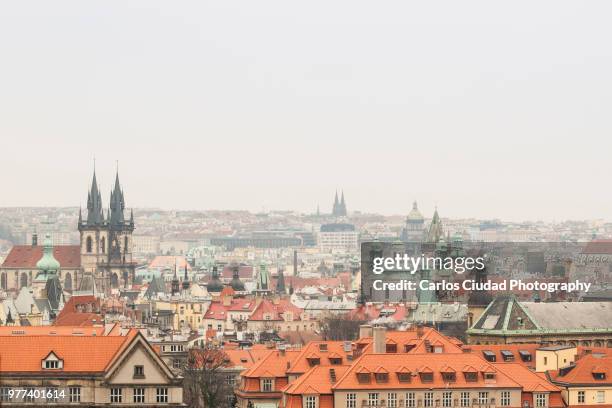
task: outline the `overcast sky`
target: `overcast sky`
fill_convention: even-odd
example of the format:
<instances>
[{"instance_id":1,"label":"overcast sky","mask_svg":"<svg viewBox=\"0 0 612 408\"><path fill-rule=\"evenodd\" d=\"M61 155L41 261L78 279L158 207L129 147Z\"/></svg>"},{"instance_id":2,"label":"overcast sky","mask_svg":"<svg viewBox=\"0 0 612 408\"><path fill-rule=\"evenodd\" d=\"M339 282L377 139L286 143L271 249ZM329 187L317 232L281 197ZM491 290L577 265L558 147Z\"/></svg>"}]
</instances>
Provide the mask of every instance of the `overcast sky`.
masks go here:
<instances>
[{"instance_id":1,"label":"overcast sky","mask_svg":"<svg viewBox=\"0 0 612 408\"><path fill-rule=\"evenodd\" d=\"M612 218L612 78L612 2L520 1L509 2L429 1L237 1L158 2L148 1L3 2L0 8L0 206L84 206L94 158L106 202L118 160L127 206L187 209L261 209L330 210L335 189L344 189L349 209L392 214L407 213L416 198L427 217L437 203L442 216L544 220Z\"/></svg>"}]
</instances>

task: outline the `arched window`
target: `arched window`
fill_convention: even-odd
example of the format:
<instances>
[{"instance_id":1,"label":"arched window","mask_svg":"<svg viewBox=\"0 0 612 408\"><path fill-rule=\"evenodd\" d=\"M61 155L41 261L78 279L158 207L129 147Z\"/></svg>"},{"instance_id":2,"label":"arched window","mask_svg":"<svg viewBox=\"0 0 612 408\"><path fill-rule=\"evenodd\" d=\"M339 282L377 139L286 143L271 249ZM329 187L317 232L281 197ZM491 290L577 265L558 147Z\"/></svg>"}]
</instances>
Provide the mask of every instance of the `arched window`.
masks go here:
<instances>
[{"instance_id":1,"label":"arched window","mask_svg":"<svg viewBox=\"0 0 612 408\"><path fill-rule=\"evenodd\" d=\"M22 273L20 279L20 288L27 287L28 283L28 277L26 273Z\"/></svg>"},{"instance_id":2,"label":"arched window","mask_svg":"<svg viewBox=\"0 0 612 408\"><path fill-rule=\"evenodd\" d=\"M91 236L88 236L86 240L86 249L87 253L91 253L92 251L92 240Z\"/></svg>"},{"instance_id":3,"label":"arched window","mask_svg":"<svg viewBox=\"0 0 612 408\"><path fill-rule=\"evenodd\" d=\"M102 237L101 240L101 251L104 255L105 251L106 244L105 240L105 237Z\"/></svg>"},{"instance_id":4,"label":"arched window","mask_svg":"<svg viewBox=\"0 0 612 408\"><path fill-rule=\"evenodd\" d=\"M72 290L72 278L70 273L68 272L67 272L65 277L64 284L64 289L69 290L69 291Z\"/></svg>"},{"instance_id":5,"label":"arched window","mask_svg":"<svg viewBox=\"0 0 612 408\"><path fill-rule=\"evenodd\" d=\"M0 276L0 288L3 289L7 289L7 277L5 273L1 273Z\"/></svg>"},{"instance_id":6,"label":"arched window","mask_svg":"<svg viewBox=\"0 0 612 408\"><path fill-rule=\"evenodd\" d=\"M126 235L124 238L124 254L128 252L128 238Z\"/></svg>"}]
</instances>

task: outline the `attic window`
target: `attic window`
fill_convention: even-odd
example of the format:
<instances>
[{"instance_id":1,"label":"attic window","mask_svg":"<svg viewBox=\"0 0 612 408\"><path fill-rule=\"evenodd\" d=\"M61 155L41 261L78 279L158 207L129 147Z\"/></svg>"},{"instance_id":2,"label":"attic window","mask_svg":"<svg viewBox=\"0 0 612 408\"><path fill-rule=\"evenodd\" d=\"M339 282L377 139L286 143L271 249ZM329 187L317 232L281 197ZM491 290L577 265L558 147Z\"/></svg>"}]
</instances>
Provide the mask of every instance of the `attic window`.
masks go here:
<instances>
[{"instance_id":1,"label":"attic window","mask_svg":"<svg viewBox=\"0 0 612 408\"><path fill-rule=\"evenodd\" d=\"M429 383L433 382L433 373L429 372L421 372L420 374L421 382L425 383Z\"/></svg>"},{"instance_id":2,"label":"attic window","mask_svg":"<svg viewBox=\"0 0 612 408\"><path fill-rule=\"evenodd\" d=\"M313 366L320 365L320 358L307 358L308 362L311 367Z\"/></svg>"},{"instance_id":3,"label":"attic window","mask_svg":"<svg viewBox=\"0 0 612 408\"><path fill-rule=\"evenodd\" d=\"M487 380L494 380L495 378L495 373L489 372L485 372L484 375L484 379Z\"/></svg>"},{"instance_id":4,"label":"attic window","mask_svg":"<svg viewBox=\"0 0 612 408\"><path fill-rule=\"evenodd\" d=\"M144 366L140 365L135 365L134 368L134 373L133 378L145 378L144 371Z\"/></svg>"},{"instance_id":5,"label":"attic window","mask_svg":"<svg viewBox=\"0 0 612 408\"><path fill-rule=\"evenodd\" d=\"M52 351L43 361L42 359L42 368L52 370L59 370L63 368L63 360L59 359Z\"/></svg>"},{"instance_id":6,"label":"attic window","mask_svg":"<svg viewBox=\"0 0 612 408\"><path fill-rule=\"evenodd\" d=\"M370 383L371 379L370 377L370 373L357 373L357 376L358 382L363 384L366 383Z\"/></svg>"},{"instance_id":7,"label":"attic window","mask_svg":"<svg viewBox=\"0 0 612 408\"><path fill-rule=\"evenodd\" d=\"M399 372L401 373L397 373L398 379L399 382L404 383L408 383L411 381L411 377L410 373L406 372Z\"/></svg>"},{"instance_id":8,"label":"attic window","mask_svg":"<svg viewBox=\"0 0 612 408\"><path fill-rule=\"evenodd\" d=\"M606 373L602 371L600 372L593 372L593 378L596 380L605 380L606 378Z\"/></svg>"},{"instance_id":9,"label":"attic window","mask_svg":"<svg viewBox=\"0 0 612 408\"><path fill-rule=\"evenodd\" d=\"M375 373L375 379L377 383L388 383L389 379L389 377L388 373Z\"/></svg>"},{"instance_id":10,"label":"attic window","mask_svg":"<svg viewBox=\"0 0 612 408\"><path fill-rule=\"evenodd\" d=\"M453 372L443 372L442 375L443 380L446 382L455 382L456 380L456 374Z\"/></svg>"},{"instance_id":11,"label":"attic window","mask_svg":"<svg viewBox=\"0 0 612 408\"><path fill-rule=\"evenodd\" d=\"M502 357L504 361L514 361L514 356L512 352L508 350L502 350L501 353Z\"/></svg>"},{"instance_id":12,"label":"attic window","mask_svg":"<svg viewBox=\"0 0 612 408\"><path fill-rule=\"evenodd\" d=\"M483 353L485 359L490 362L494 362L496 361L496 357L495 353L489 350L484 350Z\"/></svg>"},{"instance_id":13,"label":"attic window","mask_svg":"<svg viewBox=\"0 0 612 408\"><path fill-rule=\"evenodd\" d=\"M333 365L341 365L342 363L342 358L335 357L333 358L329 358L330 364Z\"/></svg>"},{"instance_id":14,"label":"attic window","mask_svg":"<svg viewBox=\"0 0 612 408\"><path fill-rule=\"evenodd\" d=\"M519 354L523 362L527 362L532 360L532 357L530 352L525 350L519 350Z\"/></svg>"},{"instance_id":15,"label":"attic window","mask_svg":"<svg viewBox=\"0 0 612 408\"><path fill-rule=\"evenodd\" d=\"M408 353L409 352L416 346L411 344L407 344L405 345L404 346L404 352Z\"/></svg>"},{"instance_id":16,"label":"attic window","mask_svg":"<svg viewBox=\"0 0 612 408\"><path fill-rule=\"evenodd\" d=\"M477 372L466 372L464 373L466 382L477 382L478 378L478 376Z\"/></svg>"},{"instance_id":17,"label":"attic window","mask_svg":"<svg viewBox=\"0 0 612 408\"><path fill-rule=\"evenodd\" d=\"M328 345L326 343L323 343L319 344L319 349L321 352L325 352L328 351Z\"/></svg>"},{"instance_id":18,"label":"attic window","mask_svg":"<svg viewBox=\"0 0 612 408\"><path fill-rule=\"evenodd\" d=\"M386 344L386 353L397 353L397 344Z\"/></svg>"}]
</instances>

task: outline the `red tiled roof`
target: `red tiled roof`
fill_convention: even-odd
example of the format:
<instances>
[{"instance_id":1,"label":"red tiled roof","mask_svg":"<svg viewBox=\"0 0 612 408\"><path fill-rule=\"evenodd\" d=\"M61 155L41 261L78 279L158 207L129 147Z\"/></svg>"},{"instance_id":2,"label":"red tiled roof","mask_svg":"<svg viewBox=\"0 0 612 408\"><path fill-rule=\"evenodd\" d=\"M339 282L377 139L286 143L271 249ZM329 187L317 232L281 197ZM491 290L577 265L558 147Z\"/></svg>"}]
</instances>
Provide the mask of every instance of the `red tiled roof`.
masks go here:
<instances>
[{"instance_id":1,"label":"red tiled roof","mask_svg":"<svg viewBox=\"0 0 612 408\"><path fill-rule=\"evenodd\" d=\"M311 368L305 373L292 382L282 391L287 394L302 394L306 393L327 394L332 394L332 388L333 384L331 371L332 369L337 381L350 367L346 365L336 365L332 366L316 366Z\"/></svg>"},{"instance_id":2,"label":"red tiled roof","mask_svg":"<svg viewBox=\"0 0 612 408\"><path fill-rule=\"evenodd\" d=\"M105 327L94 327L86 328L75 326L65 326L61 327L51 326L0 326L0 337L5 336L28 336L49 335L68 336L66 335L84 336L93 335L100 336L104 335Z\"/></svg>"},{"instance_id":3,"label":"red tiled roof","mask_svg":"<svg viewBox=\"0 0 612 408\"><path fill-rule=\"evenodd\" d=\"M15 245L11 250L4 261L1 267L8 268L17 268L32 269L36 268L36 264L43 256L43 246L19 245ZM80 249L80 245L58 245L53 247L53 254L56 260L60 263L60 267L66 269L75 269L80 268L81 264Z\"/></svg>"},{"instance_id":4,"label":"red tiled roof","mask_svg":"<svg viewBox=\"0 0 612 408\"><path fill-rule=\"evenodd\" d=\"M287 299L279 299L278 303L275 303L267 299L263 299L255 309L253 313L249 318L249 320L256 321L262 321L266 320L277 321L283 320L283 315L288 312L293 312L293 320L300 320L302 311L303 310L294 305ZM267 315L271 318L266 319Z\"/></svg>"},{"instance_id":5,"label":"red tiled roof","mask_svg":"<svg viewBox=\"0 0 612 408\"><path fill-rule=\"evenodd\" d=\"M345 352L344 349L344 341L316 341L307 344L293 362L291 367L287 372L290 374L299 374L304 373L310 369L308 358L320 358L320 366L332 366L330 359L337 358L342 359L342 364L348 364L349 360L348 356L352 354L352 350ZM325 345L322 352L322 345Z\"/></svg>"}]
</instances>

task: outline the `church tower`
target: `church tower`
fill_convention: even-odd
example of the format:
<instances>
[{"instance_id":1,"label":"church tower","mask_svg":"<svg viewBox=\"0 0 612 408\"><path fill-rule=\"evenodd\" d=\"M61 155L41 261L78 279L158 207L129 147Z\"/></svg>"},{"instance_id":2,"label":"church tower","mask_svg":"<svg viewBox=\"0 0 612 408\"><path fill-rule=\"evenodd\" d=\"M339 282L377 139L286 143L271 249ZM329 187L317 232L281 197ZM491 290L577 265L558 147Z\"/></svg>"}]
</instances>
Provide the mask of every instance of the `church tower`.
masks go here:
<instances>
[{"instance_id":1,"label":"church tower","mask_svg":"<svg viewBox=\"0 0 612 408\"><path fill-rule=\"evenodd\" d=\"M92 182L87 201L87 216L83 217L82 213L79 214L78 228L80 233L81 261L84 275L92 277L95 282L96 287L104 293L109 293L111 288L126 287L133 282L135 273L135 265L132 260L132 233L134 229L133 213L130 213L130 220L125 220L125 205L123 192L120 185L118 171L116 175L115 184L110 197L110 205L105 218L101 196L94 169ZM79 290L87 288L80 288L81 282L77 282Z\"/></svg>"}]
</instances>

